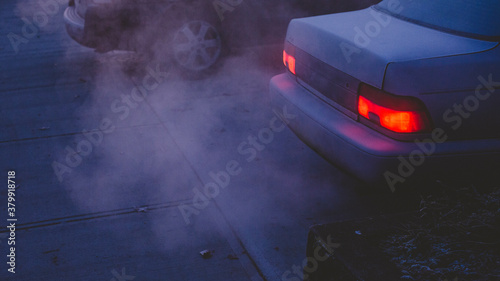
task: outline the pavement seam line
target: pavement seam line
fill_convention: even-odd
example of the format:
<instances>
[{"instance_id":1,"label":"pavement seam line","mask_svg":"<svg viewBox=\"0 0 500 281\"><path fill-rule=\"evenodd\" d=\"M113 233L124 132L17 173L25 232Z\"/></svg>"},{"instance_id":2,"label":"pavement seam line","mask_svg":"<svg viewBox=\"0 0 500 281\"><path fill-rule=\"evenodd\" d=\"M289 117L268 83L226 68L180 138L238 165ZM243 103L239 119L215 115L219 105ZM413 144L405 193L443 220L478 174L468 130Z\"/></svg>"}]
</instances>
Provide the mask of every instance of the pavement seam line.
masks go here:
<instances>
[{"instance_id":1,"label":"pavement seam line","mask_svg":"<svg viewBox=\"0 0 500 281\"><path fill-rule=\"evenodd\" d=\"M218 212L223 218L225 224L229 226L233 237L237 240L239 244L245 252L253 267L254 268L250 267L246 264L240 263L251 279L253 281L259 280L259 277L256 278L255 270L262 281L267 281L261 270L258 267L254 259L250 255L241 240L236 235L232 227L222 212L216 200L213 200ZM173 137L165 124L161 119L158 113L154 109L150 103L147 97L145 101L153 113L157 118L163 128L188 164L191 169L196 176L199 182L203 185L204 183L200 176L181 148L177 142ZM237 249L232 247L237 245L233 244L227 235L224 235L224 237L228 242L235 253ZM215 218L220 229L221 227L220 221ZM134 85L138 86L132 78L131 80ZM223 232L226 233L227 231Z\"/></svg>"}]
</instances>

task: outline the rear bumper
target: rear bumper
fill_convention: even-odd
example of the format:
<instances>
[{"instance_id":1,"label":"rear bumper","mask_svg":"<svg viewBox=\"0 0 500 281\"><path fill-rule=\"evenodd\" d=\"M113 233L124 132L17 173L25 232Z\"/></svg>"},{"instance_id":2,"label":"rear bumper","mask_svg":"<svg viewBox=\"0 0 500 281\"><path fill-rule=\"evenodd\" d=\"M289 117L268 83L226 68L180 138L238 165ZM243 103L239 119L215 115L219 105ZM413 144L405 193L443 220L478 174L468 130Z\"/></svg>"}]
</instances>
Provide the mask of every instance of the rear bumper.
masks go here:
<instances>
[{"instance_id":1,"label":"rear bumper","mask_svg":"<svg viewBox=\"0 0 500 281\"><path fill-rule=\"evenodd\" d=\"M405 142L394 140L371 129L330 106L303 87L290 74L286 73L272 77L270 84L270 92L273 107L281 109L285 105L289 113L298 116L288 123L289 128L302 140L330 162L343 168L352 174L366 182L376 184L390 184L391 190L396 184L421 177L432 177L450 173L455 173L460 170L471 171L475 168L496 164L500 159L500 139L455 141L427 144L429 149L424 149L415 142ZM397 181L392 177L387 181L386 176L395 176Z\"/></svg>"}]
</instances>

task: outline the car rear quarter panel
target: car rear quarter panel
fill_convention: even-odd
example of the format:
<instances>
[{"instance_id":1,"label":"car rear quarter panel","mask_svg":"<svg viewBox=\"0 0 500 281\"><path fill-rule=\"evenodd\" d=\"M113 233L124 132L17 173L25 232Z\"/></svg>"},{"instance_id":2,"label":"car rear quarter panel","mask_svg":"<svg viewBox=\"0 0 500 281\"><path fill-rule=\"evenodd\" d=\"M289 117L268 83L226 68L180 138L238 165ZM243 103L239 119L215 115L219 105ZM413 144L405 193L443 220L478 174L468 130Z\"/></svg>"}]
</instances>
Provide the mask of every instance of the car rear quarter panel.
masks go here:
<instances>
[{"instance_id":1,"label":"car rear quarter panel","mask_svg":"<svg viewBox=\"0 0 500 281\"><path fill-rule=\"evenodd\" d=\"M482 52L460 55L410 61L396 62L390 63L387 68L383 86L384 90L397 95L414 96L420 99L426 104L435 127L444 129L450 139L471 139L500 137L500 49L498 45L492 49Z\"/></svg>"}]
</instances>

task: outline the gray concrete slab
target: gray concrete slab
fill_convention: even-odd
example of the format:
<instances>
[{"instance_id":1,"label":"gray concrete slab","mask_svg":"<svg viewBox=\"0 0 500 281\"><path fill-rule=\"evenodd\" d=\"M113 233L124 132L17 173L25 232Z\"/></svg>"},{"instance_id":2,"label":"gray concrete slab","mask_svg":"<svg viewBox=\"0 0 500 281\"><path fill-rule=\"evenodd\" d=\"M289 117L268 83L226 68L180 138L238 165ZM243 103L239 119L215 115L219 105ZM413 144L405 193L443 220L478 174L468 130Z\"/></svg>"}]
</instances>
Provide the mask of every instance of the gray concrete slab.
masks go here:
<instances>
[{"instance_id":1,"label":"gray concrete slab","mask_svg":"<svg viewBox=\"0 0 500 281\"><path fill-rule=\"evenodd\" d=\"M235 253L224 236L221 236L216 225L211 224L211 218L209 213L202 215L206 223L182 227L182 220L176 209L177 201L143 212L135 212L131 210L123 210L114 214L96 213L87 217L82 221L73 222L69 220L53 226L23 229L17 230L18 252L18 266L15 278L11 279L3 269L0 275L11 280L110 280L116 277L116 271L121 276L133 276L140 280L214 280L222 278L226 280L250 280L239 260L227 259L228 254L236 256L241 253ZM214 251L212 259L203 259L198 253L206 248ZM110 215L105 217L98 217L102 215Z\"/></svg>"},{"instance_id":2,"label":"gray concrete slab","mask_svg":"<svg viewBox=\"0 0 500 281\"><path fill-rule=\"evenodd\" d=\"M15 274L0 270L1 280L91 280L137 277L146 280L198 280L209 279L248 280L258 274L227 225L211 211L198 217L203 223L187 225L176 207L190 197L191 188L199 186L199 181L173 140L144 103L130 109L126 117L123 111L113 109L112 105L124 107L121 95L129 95L134 86L134 75L126 76L117 65L115 53L99 56L67 39L62 28L50 29L22 45L17 54L4 45L0 58L2 65L0 91L2 110L2 130L0 142L1 171L16 170L17 263ZM19 28L19 5L26 7L27 3L11 1L1 13L11 26L2 25L2 36ZM5 227L1 228L2 264L6 264L8 251ZM104 119L113 126L112 132L98 132ZM198 253L205 249L214 250L213 258L205 260ZM53 26L62 26L61 12L52 19ZM55 162L65 166L59 177L52 166ZM7 189L1 189L1 198L7 201ZM7 215L6 201L0 210ZM68 153L67 148L77 151L81 149L80 153Z\"/></svg>"}]
</instances>

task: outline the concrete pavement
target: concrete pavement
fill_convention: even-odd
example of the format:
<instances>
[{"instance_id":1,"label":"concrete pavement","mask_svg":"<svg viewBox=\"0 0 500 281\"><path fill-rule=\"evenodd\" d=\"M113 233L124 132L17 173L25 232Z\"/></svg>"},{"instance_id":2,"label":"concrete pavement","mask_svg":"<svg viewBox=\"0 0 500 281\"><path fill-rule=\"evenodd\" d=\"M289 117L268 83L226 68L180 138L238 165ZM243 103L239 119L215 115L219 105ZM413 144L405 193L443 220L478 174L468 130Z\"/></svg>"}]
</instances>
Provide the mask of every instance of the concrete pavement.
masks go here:
<instances>
[{"instance_id":1,"label":"concrete pavement","mask_svg":"<svg viewBox=\"0 0 500 281\"><path fill-rule=\"evenodd\" d=\"M286 129L267 103L267 85L270 78L283 70L261 61L262 49L256 48L242 51L227 58L215 73L201 80L187 80L164 62L138 60L134 55L121 52L98 54L73 42L66 36L62 23L62 10L50 17L47 25L25 43L20 44L16 55L6 35L10 33L22 34L23 23L16 1L2 4L1 17L5 23L0 29L2 38L0 96L1 102L0 163L6 180L9 169L16 171L16 274L8 272L7 256L10 252L6 237L1 237L0 279L8 280L292 280L305 257L306 234L310 225L365 215L371 210L352 189L360 184L316 155ZM0 189L1 234L8 236L7 187ZM213 251L211 259L203 259L198 252L207 249ZM279 53L280 48L266 48Z\"/></svg>"}]
</instances>

